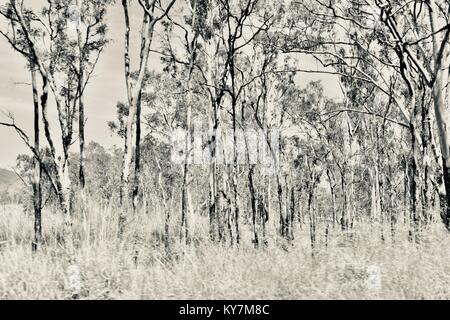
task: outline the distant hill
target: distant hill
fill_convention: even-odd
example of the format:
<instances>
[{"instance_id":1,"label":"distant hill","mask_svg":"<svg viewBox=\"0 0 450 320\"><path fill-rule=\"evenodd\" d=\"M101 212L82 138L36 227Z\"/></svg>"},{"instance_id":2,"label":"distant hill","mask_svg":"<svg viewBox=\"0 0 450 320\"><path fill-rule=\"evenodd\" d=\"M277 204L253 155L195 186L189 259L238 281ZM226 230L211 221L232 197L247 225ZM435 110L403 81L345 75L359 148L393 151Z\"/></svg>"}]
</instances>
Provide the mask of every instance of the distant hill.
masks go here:
<instances>
[{"instance_id":1,"label":"distant hill","mask_svg":"<svg viewBox=\"0 0 450 320\"><path fill-rule=\"evenodd\" d=\"M0 189L3 189L8 188L12 185L17 183L18 179L18 178L15 173L9 170L0 168Z\"/></svg>"}]
</instances>

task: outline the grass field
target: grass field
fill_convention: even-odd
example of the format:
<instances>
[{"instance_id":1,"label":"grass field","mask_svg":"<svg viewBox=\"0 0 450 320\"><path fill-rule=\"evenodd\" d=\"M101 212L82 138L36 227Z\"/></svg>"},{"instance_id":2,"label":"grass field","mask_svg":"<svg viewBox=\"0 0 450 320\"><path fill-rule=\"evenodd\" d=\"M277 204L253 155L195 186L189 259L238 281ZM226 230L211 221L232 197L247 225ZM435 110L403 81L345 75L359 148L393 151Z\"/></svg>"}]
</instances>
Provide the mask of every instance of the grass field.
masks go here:
<instances>
[{"instance_id":1,"label":"grass field","mask_svg":"<svg viewBox=\"0 0 450 320\"><path fill-rule=\"evenodd\" d=\"M173 238L170 253L165 250L161 237L162 220L150 214L138 213L127 227L134 232L128 233L124 241L117 242L117 212L110 207L102 208L87 200L75 224L75 237L77 241L77 263L81 276L81 299L450 299L450 254L447 244L450 238L439 226L427 229L419 245L407 241L406 230L398 229L394 240L390 235L382 242L378 228L367 225L358 225L352 237L342 234L336 230L330 232L326 247L324 233L321 234L316 253L312 257L309 239L309 228L296 229L296 239L291 245L281 244L271 237L267 248L257 250L252 248L250 239L244 238L239 249L211 243L207 240L207 223L200 218L191 221L194 242L189 246L181 245ZM45 245L37 254L31 254L32 217L24 214L19 206L0 206L0 299L68 299L66 268L63 249L58 240L61 220L58 215L46 212L44 217Z\"/></svg>"}]
</instances>

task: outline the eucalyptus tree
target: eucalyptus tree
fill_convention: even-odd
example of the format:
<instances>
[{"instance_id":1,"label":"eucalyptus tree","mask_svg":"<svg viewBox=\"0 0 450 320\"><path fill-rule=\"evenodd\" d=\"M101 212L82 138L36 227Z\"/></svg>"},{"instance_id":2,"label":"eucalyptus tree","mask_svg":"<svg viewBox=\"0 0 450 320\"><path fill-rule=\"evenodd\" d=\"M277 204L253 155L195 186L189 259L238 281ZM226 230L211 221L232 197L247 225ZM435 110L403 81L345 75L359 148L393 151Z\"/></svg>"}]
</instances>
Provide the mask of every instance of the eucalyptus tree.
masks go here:
<instances>
[{"instance_id":1,"label":"eucalyptus tree","mask_svg":"<svg viewBox=\"0 0 450 320\"><path fill-rule=\"evenodd\" d=\"M124 70L126 85L129 111L125 117L125 144L123 158L123 164L121 180L120 198L120 202L127 205L122 210L119 219L119 234L123 233L127 217L127 211L131 208L136 208L138 192L138 187L141 157L140 156L141 128L141 104L143 85L147 70L151 47L156 25L168 15L176 0L170 0L167 5L158 0L138 0L139 6L143 15L142 20L142 25L140 33L140 53L138 61L139 66L134 78L131 69L131 60L130 47L131 35L130 0L122 0L122 5L124 14L125 26L124 57ZM134 156L134 167L133 164L133 154Z\"/></svg>"},{"instance_id":2,"label":"eucalyptus tree","mask_svg":"<svg viewBox=\"0 0 450 320\"><path fill-rule=\"evenodd\" d=\"M165 25L165 31L161 54L166 70L172 70L175 77L183 88L183 96L185 96L185 122L184 127L186 131L183 143L184 147L182 151L184 158L181 162L183 167L183 179L181 189L181 236L187 243L189 240L189 228L188 221L190 216L192 216L192 199L190 189L193 178L192 174L193 152L194 129L193 125L195 113L200 111L194 109L195 101L199 95L199 84L204 74L201 73L205 67L199 60L201 56L201 38L206 32L207 27L206 22L206 18L209 2L202 0L187 0L180 3L179 10L173 12L169 20Z\"/></svg>"},{"instance_id":3,"label":"eucalyptus tree","mask_svg":"<svg viewBox=\"0 0 450 320\"><path fill-rule=\"evenodd\" d=\"M73 186L69 171L70 163L70 149L75 139L74 125L77 115L77 103L83 94L101 51L106 43L105 36L106 28L104 21L106 7L111 1L103 2L87 0L81 4L81 15L73 15L73 8L63 1L47 1L40 11L35 10L36 6L26 7L24 1L10 0L2 10L2 16L8 21L9 29L3 34L16 51L26 55L32 63L33 68L40 76L42 84L41 105L41 114L46 141L49 148L51 163L56 170L51 174L47 174L56 193L64 218L64 239L70 262L74 257L72 231L72 208ZM77 41L71 38L71 27L74 21L79 28L80 21L86 27L85 40L81 50L77 52ZM51 127L51 123L48 113L50 90L54 99L60 136ZM22 138L26 142L38 159L40 152L37 145L31 146L24 131L16 128ZM37 100L35 93L35 128L38 129ZM84 130L84 118L80 127ZM35 89L37 79L33 79ZM81 72L85 76L80 77Z\"/></svg>"},{"instance_id":4,"label":"eucalyptus tree","mask_svg":"<svg viewBox=\"0 0 450 320\"><path fill-rule=\"evenodd\" d=\"M8 30L0 32L16 52L20 53L26 59L30 69L31 77L32 94L33 100L34 143L32 145L27 136L20 132L19 128L16 127L16 130L29 147L34 155L33 161L34 165L34 175L32 180L33 196L33 203L35 220L34 225L34 235L33 250L36 250L42 239L42 223L41 219L42 203L41 177L42 171L42 158L40 154L40 107L39 109L40 101L37 77L36 64L34 58L27 45L26 39L15 31L15 24L17 21L10 6L0 9L0 14L10 22ZM42 101L46 101L46 99L43 92ZM11 125L7 123L2 123L2 125ZM14 121L12 125L15 126Z\"/></svg>"},{"instance_id":5,"label":"eucalyptus tree","mask_svg":"<svg viewBox=\"0 0 450 320\"><path fill-rule=\"evenodd\" d=\"M146 129L147 133L144 139L142 148L143 160L143 180L147 182L141 185L143 196L145 203L153 195L152 201L162 207L162 212L164 216L165 250L169 250L172 237L170 230L170 222L173 217L172 213L174 200L177 200L177 186L184 183L184 172L180 173L177 167L180 161L174 158L180 158L182 164L185 160L184 149L185 136L181 135L180 145L176 145L173 139L176 135L180 126L184 123L184 111L186 107L186 103L192 103L192 100L187 102L184 98L183 81L165 72L160 73L154 73L149 76L153 83L151 87L147 85L142 97L143 107L143 125ZM189 237L188 231L187 218L181 215L180 234L182 240L188 241ZM170 157L172 161L167 161Z\"/></svg>"},{"instance_id":6,"label":"eucalyptus tree","mask_svg":"<svg viewBox=\"0 0 450 320\"><path fill-rule=\"evenodd\" d=\"M75 59L72 60L71 71L76 75L77 91L76 97L78 101L78 127L79 149L79 169L78 180L81 188L85 188L85 126L86 122L85 111L85 90L99 60L100 56L108 42L107 34L108 30L106 19L107 8L116 0L75 0L75 3L71 6L71 10L69 19L76 30L76 45L78 52L75 53Z\"/></svg>"},{"instance_id":7,"label":"eucalyptus tree","mask_svg":"<svg viewBox=\"0 0 450 320\"><path fill-rule=\"evenodd\" d=\"M269 29L275 20L275 14L269 11L270 6L268 2L256 0L246 1L219 1L219 18L222 22L222 28L217 31L221 42L224 65L224 69L217 84L221 89L223 107L230 115L232 135L232 161L227 164L226 173L230 180L231 216L234 226L230 233L232 237L231 241L240 244L240 210L238 200L238 142L239 108L243 106L243 93L247 87L262 76L261 70L256 70L247 63L252 60L247 57L252 54L251 48L258 36Z\"/></svg>"}]
</instances>

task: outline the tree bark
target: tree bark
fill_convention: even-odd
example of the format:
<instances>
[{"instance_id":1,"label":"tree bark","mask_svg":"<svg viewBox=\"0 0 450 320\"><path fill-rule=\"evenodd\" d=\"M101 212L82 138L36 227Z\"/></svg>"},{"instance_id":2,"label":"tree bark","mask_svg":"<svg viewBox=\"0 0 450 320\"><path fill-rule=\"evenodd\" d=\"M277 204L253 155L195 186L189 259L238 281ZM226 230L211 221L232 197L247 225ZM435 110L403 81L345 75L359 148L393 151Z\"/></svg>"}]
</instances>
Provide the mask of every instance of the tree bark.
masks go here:
<instances>
[{"instance_id":1,"label":"tree bark","mask_svg":"<svg viewBox=\"0 0 450 320\"><path fill-rule=\"evenodd\" d=\"M432 34L433 48L433 58L435 73L435 79L433 87L433 98L436 121L439 135L440 147L442 155L442 171L446 194L446 207L442 215L442 219L447 229L450 231L450 133L449 129L450 123L449 102L446 98L445 89L450 90L447 85L448 77L448 71L446 68L449 62L448 49L448 45L444 43L440 43L442 39L439 33L436 33L437 11L437 7L434 1L430 1L429 8L429 15ZM448 32L444 37L444 42L448 36Z\"/></svg>"},{"instance_id":2,"label":"tree bark","mask_svg":"<svg viewBox=\"0 0 450 320\"><path fill-rule=\"evenodd\" d=\"M194 30L194 38L191 43L188 43L190 56L189 59L189 65L187 77L187 112L186 123L187 131L185 145L185 162L183 168L183 177L181 207L181 232L180 237L185 239L186 244L189 242L189 232L188 217L192 216L191 207L189 204L191 198L190 191L190 162L192 150L193 131L192 124L192 105L194 101L193 98L193 89L191 86L192 76L194 68L198 33ZM196 24L197 12L196 8L198 2L194 2L193 9L192 25L194 29Z\"/></svg>"},{"instance_id":3,"label":"tree bark","mask_svg":"<svg viewBox=\"0 0 450 320\"><path fill-rule=\"evenodd\" d=\"M308 211L309 215L310 231L310 239L311 243L312 255L314 258L316 246L316 220L315 203L314 205L315 199L316 177L314 172L312 172L310 176L309 188L308 199Z\"/></svg>"},{"instance_id":4,"label":"tree bark","mask_svg":"<svg viewBox=\"0 0 450 320\"><path fill-rule=\"evenodd\" d=\"M249 171L248 174L248 183L250 195L252 214L252 226L253 238L252 242L253 242L255 248L258 248L259 244L259 241L257 229L257 219L256 221L257 213L257 199L254 184L254 179L253 177L254 173L255 165L250 165Z\"/></svg>"},{"instance_id":5,"label":"tree bark","mask_svg":"<svg viewBox=\"0 0 450 320\"><path fill-rule=\"evenodd\" d=\"M295 191L294 187L291 187L290 202L290 212L288 226L289 224L289 240L293 241L294 239L294 230L293 225L294 227L294 221L296 210L296 204Z\"/></svg>"},{"instance_id":6,"label":"tree bark","mask_svg":"<svg viewBox=\"0 0 450 320\"><path fill-rule=\"evenodd\" d=\"M419 222L419 217L417 207L417 180L418 174L416 150L416 141L414 133L415 128L411 123L410 135L411 133L411 143L412 143L410 159L409 173L410 203L410 226L409 237L411 241L418 242Z\"/></svg>"},{"instance_id":7,"label":"tree bark","mask_svg":"<svg viewBox=\"0 0 450 320\"><path fill-rule=\"evenodd\" d=\"M34 217L34 240L32 244L32 248L35 253L41 244L42 240L42 223L41 219L42 201L41 178L41 159L38 159L40 152L40 143L39 104L39 100L36 76L36 68L34 63L30 63L31 70L32 84L33 97L34 107L34 148L38 154L38 156L35 156L33 161L34 163L33 195Z\"/></svg>"},{"instance_id":8,"label":"tree bark","mask_svg":"<svg viewBox=\"0 0 450 320\"><path fill-rule=\"evenodd\" d=\"M81 189L85 189L85 172L84 168L85 158L85 117L84 94L84 55L82 41L82 36L81 31L79 27L77 27L77 33L79 53L79 58L78 85L79 103L78 107L79 115L79 153L79 184ZM77 7L79 5L79 1L77 0L76 3Z\"/></svg>"},{"instance_id":9,"label":"tree bark","mask_svg":"<svg viewBox=\"0 0 450 320\"><path fill-rule=\"evenodd\" d=\"M333 227L336 225L337 219L336 200L336 198L335 189L336 185L333 173L332 174L331 170L327 170L327 175L329 183L331 196L332 210L332 219Z\"/></svg>"},{"instance_id":10,"label":"tree bark","mask_svg":"<svg viewBox=\"0 0 450 320\"><path fill-rule=\"evenodd\" d=\"M135 131L135 124L140 132L140 116L141 98L144 79L146 75L155 22L147 11L144 14L141 37L140 65L136 81L132 84L130 69L130 28L129 5L129 0L122 0L122 5L124 10L125 22L125 52L124 56L125 62L125 75L127 88L129 111L126 121L125 145L124 149L120 193L120 203L126 206L122 208L119 220L119 237L123 234L128 214L128 210L135 208L138 191L138 184L136 184L139 175L139 171L140 152L140 133ZM133 154L135 157L135 163L134 167L132 166ZM153 7L148 9L153 13L155 2L153 2ZM136 135L134 142L133 135Z\"/></svg>"}]
</instances>

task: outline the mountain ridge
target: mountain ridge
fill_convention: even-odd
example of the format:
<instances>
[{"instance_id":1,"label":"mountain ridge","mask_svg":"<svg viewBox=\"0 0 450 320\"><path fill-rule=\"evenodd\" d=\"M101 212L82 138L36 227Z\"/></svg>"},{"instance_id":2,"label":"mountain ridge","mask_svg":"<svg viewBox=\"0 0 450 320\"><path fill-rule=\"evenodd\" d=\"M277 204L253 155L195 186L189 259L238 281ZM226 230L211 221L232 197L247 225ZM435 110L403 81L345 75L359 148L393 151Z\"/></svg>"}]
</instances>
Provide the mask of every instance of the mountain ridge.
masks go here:
<instances>
[{"instance_id":1,"label":"mountain ridge","mask_svg":"<svg viewBox=\"0 0 450 320\"><path fill-rule=\"evenodd\" d=\"M8 187L9 186L15 183L18 179L18 178L14 172L6 169L0 168L0 188Z\"/></svg>"}]
</instances>

